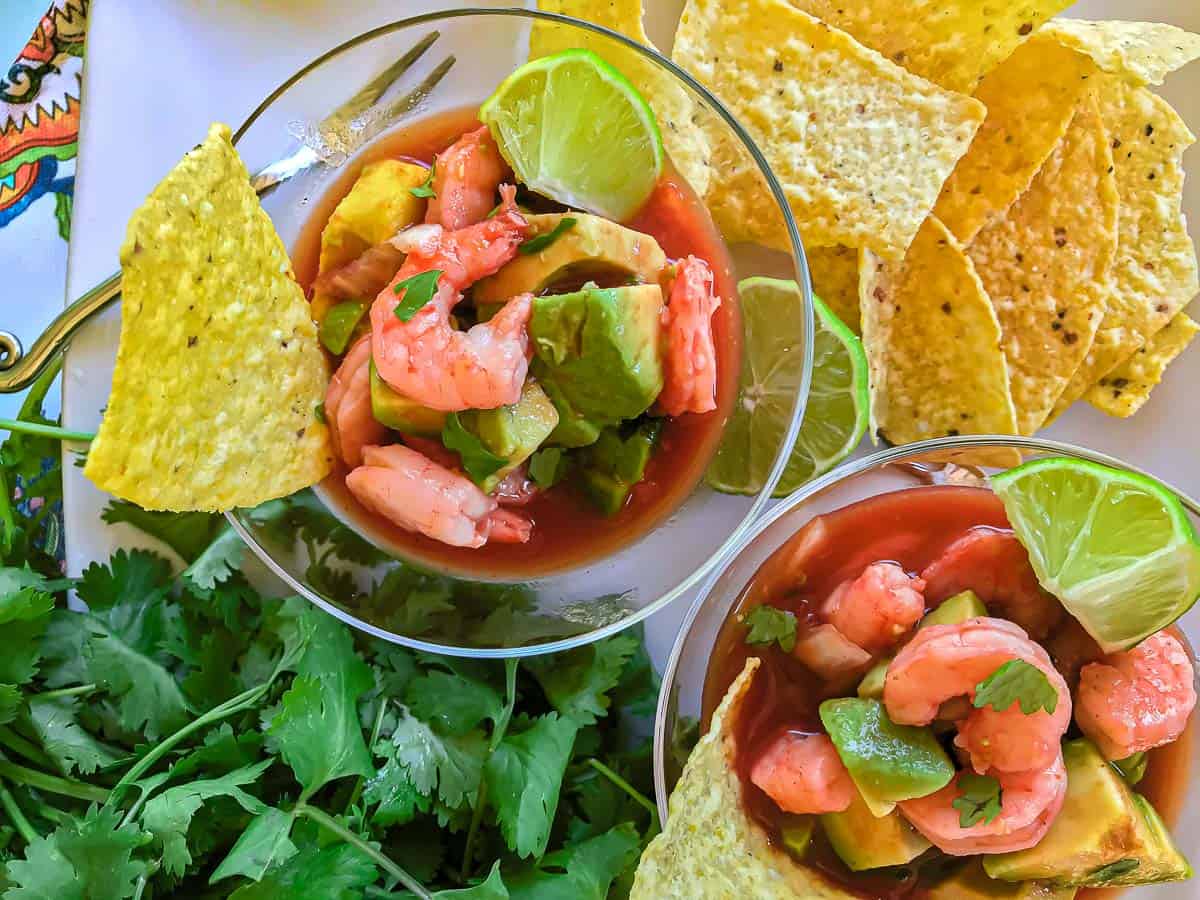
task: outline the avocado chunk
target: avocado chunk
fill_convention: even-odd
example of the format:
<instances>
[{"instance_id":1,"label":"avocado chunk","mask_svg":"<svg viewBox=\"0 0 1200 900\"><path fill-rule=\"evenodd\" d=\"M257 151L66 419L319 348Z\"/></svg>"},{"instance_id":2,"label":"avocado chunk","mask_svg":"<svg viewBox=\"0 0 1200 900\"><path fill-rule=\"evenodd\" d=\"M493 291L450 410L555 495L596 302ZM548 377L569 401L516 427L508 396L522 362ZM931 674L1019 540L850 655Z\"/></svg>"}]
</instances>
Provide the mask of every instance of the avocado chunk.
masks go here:
<instances>
[{"instance_id":1,"label":"avocado chunk","mask_svg":"<svg viewBox=\"0 0 1200 900\"><path fill-rule=\"evenodd\" d=\"M991 879L986 873L979 862L971 862L959 869L952 875L930 888L925 900L1072 900L1077 892L1076 888L1057 888L1037 882L1008 882Z\"/></svg>"},{"instance_id":2,"label":"avocado chunk","mask_svg":"<svg viewBox=\"0 0 1200 900\"><path fill-rule=\"evenodd\" d=\"M986 857L983 864L989 877L1012 881L1043 880L1057 886L1120 886L1186 879L1191 876L1191 868L1175 847L1163 823L1150 804L1133 791L1090 741L1081 738L1062 745L1069 784L1063 809L1043 839L1033 849Z\"/></svg>"},{"instance_id":3,"label":"avocado chunk","mask_svg":"<svg viewBox=\"0 0 1200 900\"><path fill-rule=\"evenodd\" d=\"M859 683L857 690L858 697L866 699L882 700L887 669L893 658L885 657L874 664Z\"/></svg>"},{"instance_id":4,"label":"avocado chunk","mask_svg":"<svg viewBox=\"0 0 1200 900\"><path fill-rule=\"evenodd\" d=\"M897 810L878 818L861 795L857 795L845 811L820 815L820 821L825 834L836 853L852 871L857 871L906 864L930 848L931 844L905 820Z\"/></svg>"},{"instance_id":5,"label":"avocado chunk","mask_svg":"<svg viewBox=\"0 0 1200 900\"><path fill-rule=\"evenodd\" d=\"M662 294L657 284L606 289L592 288L568 294L536 298L529 327L536 354L530 369L542 384L559 413L559 423L549 443L573 448L594 443L603 427L642 415L656 399L663 388L663 370L660 351Z\"/></svg>"},{"instance_id":6,"label":"avocado chunk","mask_svg":"<svg viewBox=\"0 0 1200 900\"><path fill-rule=\"evenodd\" d=\"M1110 762L1132 787L1141 781L1145 774L1148 762L1147 752L1138 752L1120 760Z\"/></svg>"},{"instance_id":7,"label":"avocado chunk","mask_svg":"<svg viewBox=\"0 0 1200 900\"><path fill-rule=\"evenodd\" d=\"M507 461L506 465L484 479L480 486L488 494L510 473L531 456L553 431L558 422L558 415L552 402L540 385L532 380L526 380L519 401L515 404L488 410L475 410L461 413L460 417L465 428L476 435L487 450Z\"/></svg>"},{"instance_id":8,"label":"avocado chunk","mask_svg":"<svg viewBox=\"0 0 1200 900\"><path fill-rule=\"evenodd\" d=\"M395 391L380 377L373 360L370 365L370 386L373 417L385 426L404 434L423 437L438 437L441 433L445 419L445 413L424 406Z\"/></svg>"},{"instance_id":9,"label":"avocado chunk","mask_svg":"<svg viewBox=\"0 0 1200 900\"><path fill-rule=\"evenodd\" d=\"M340 357L363 329L361 327L370 304L367 300L348 300L334 306L327 311L320 323L318 336L321 342L330 353Z\"/></svg>"},{"instance_id":10,"label":"avocado chunk","mask_svg":"<svg viewBox=\"0 0 1200 900\"><path fill-rule=\"evenodd\" d=\"M781 841L788 850L797 858L802 858L808 850L815 829L816 817L809 815L795 815L787 814L780 825L780 833Z\"/></svg>"},{"instance_id":11,"label":"avocado chunk","mask_svg":"<svg viewBox=\"0 0 1200 900\"><path fill-rule=\"evenodd\" d=\"M819 708L820 718L851 777L874 815L882 816L890 813L897 801L926 796L939 790L951 781L955 773L954 765L930 729L895 724L888 717L882 703L874 699L840 698L823 701Z\"/></svg>"},{"instance_id":12,"label":"avocado chunk","mask_svg":"<svg viewBox=\"0 0 1200 900\"><path fill-rule=\"evenodd\" d=\"M959 624L973 618L987 616L987 609L973 590L966 590L946 599L936 608L925 615L918 624L917 630L935 625Z\"/></svg>"},{"instance_id":13,"label":"avocado chunk","mask_svg":"<svg viewBox=\"0 0 1200 900\"><path fill-rule=\"evenodd\" d=\"M660 420L648 420L630 431L628 426L623 428L609 427L604 429L594 443L578 452L578 463L581 486L597 508L607 516L615 515L623 507L632 488L644 478L646 468L661 434L662 424Z\"/></svg>"},{"instance_id":14,"label":"avocado chunk","mask_svg":"<svg viewBox=\"0 0 1200 900\"><path fill-rule=\"evenodd\" d=\"M607 283L654 283L667 262L664 252L654 238L594 215L573 212L527 216L529 228L526 242L553 232L566 217L575 222L539 252L521 253L492 276L477 283L472 292L477 307L500 304L521 293L540 294L558 285L579 284L588 279L601 280Z\"/></svg>"}]
</instances>

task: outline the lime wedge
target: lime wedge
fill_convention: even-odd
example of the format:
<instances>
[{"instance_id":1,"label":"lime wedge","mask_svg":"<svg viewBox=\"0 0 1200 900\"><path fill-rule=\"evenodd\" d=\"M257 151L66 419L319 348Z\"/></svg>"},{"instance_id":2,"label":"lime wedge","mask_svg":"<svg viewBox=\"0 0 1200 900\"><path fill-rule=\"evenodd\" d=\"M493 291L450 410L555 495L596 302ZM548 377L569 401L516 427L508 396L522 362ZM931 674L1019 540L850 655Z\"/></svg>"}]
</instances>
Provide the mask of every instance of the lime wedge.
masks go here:
<instances>
[{"instance_id":1,"label":"lime wedge","mask_svg":"<svg viewBox=\"0 0 1200 900\"><path fill-rule=\"evenodd\" d=\"M649 105L622 74L589 50L571 49L532 61L515 70L482 105L479 113L520 181L533 190L563 204L620 221L629 219L649 197L661 174L664 154L658 124Z\"/></svg>"},{"instance_id":2,"label":"lime wedge","mask_svg":"<svg viewBox=\"0 0 1200 900\"><path fill-rule=\"evenodd\" d=\"M1200 542L1187 513L1175 495L1148 477L1066 457L1032 461L990 479L1043 587L1055 595L1107 653L1126 649L1174 622L1194 604L1200 592Z\"/></svg>"},{"instance_id":3,"label":"lime wedge","mask_svg":"<svg viewBox=\"0 0 1200 900\"><path fill-rule=\"evenodd\" d=\"M739 400L726 427L722 442L705 476L710 486L722 492L748 494L762 489L789 424L802 374L801 337L804 331L801 291L795 282L754 276L739 283L745 340ZM808 480L833 468L857 446L866 428L868 404L867 362L861 341L815 296L816 326L813 381L803 425L775 495L785 496Z\"/></svg>"}]
</instances>

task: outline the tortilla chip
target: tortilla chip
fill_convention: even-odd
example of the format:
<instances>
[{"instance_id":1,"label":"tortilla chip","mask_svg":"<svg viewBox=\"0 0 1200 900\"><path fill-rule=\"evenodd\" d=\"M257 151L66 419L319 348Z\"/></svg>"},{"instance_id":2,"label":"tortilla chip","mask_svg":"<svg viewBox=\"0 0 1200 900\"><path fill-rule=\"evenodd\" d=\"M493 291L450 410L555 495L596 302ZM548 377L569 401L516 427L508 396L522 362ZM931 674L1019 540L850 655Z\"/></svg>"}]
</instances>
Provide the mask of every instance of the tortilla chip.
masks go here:
<instances>
[{"instance_id":1,"label":"tortilla chip","mask_svg":"<svg viewBox=\"0 0 1200 900\"><path fill-rule=\"evenodd\" d=\"M714 91L754 138L782 184L807 246L863 246L886 258L900 259L933 206L943 183L969 145L987 112L979 101L943 89L908 72L841 32L780 0L688 0L675 39L673 58ZM744 167L727 168L714 147L714 183L707 198L715 218L728 240L751 239L786 250L788 238L778 222L760 218L772 201L748 182Z\"/></svg>"},{"instance_id":2,"label":"tortilla chip","mask_svg":"<svg viewBox=\"0 0 1200 900\"><path fill-rule=\"evenodd\" d=\"M1007 59L985 77L974 95L987 106L987 117L966 155L962 158L942 190L934 212L961 243L969 244L984 225L1003 214L1025 191L1062 138L1097 68L1090 58L1039 36L1023 44Z\"/></svg>"},{"instance_id":3,"label":"tortilla chip","mask_svg":"<svg viewBox=\"0 0 1200 900\"><path fill-rule=\"evenodd\" d=\"M1087 354L1107 309L1106 276L1116 248L1118 204L1111 149L1093 97L1086 97L1068 130L1028 190L1004 217L983 230L967 249L1000 321L1019 433L1031 436L1045 422L1058 398Z\"/></svg>"},{"instance_id":4,"label":"tortilla chip","mask_svg":"<svg viewBox=\"0 0 1200 900\"><path fill-rule=\"evenodd\" d=\"M853 248L839 246L805 248L814 293L856 334L861 334L859 306L859 251Z\"/></svg>"},{"instance_id":5,"label":"tortilla chip","mask_svg":"<svg viewBox=\"0 0 1200 900\"><path fill-rule=\"evenodd\" d=\"M100 488L151 510L218 511L251 506L312 486L329 472L332 459L327 428L315 418L328 377L307 302L293 276L287 252L250 185L248 172L232 145L228 126L212 125L205 143L185 156L131 217L120 256L123 270L122 328L112 391L99 432L88 454L85 474Z\"/></svg>"},{"instance_id":6,"label":"tortilla chip","mask_svg":"<svg viewBox=\"0 0 1200 900\"><path fill-rule=\"evenodd\" d=\"M855 39L908 70L950 90L971 94L982 77L1008 56L1033 32L1050 18L1070 6L1073 0L1024 0L1013 2L922 0L791 0L791 4L852 35Z\"/></svg>"},{"instance_id":7,"label":"tortilla chip","mask_svg":"<svg viewBox=\"0 0 1200 900\"><path fill-rule=\"evenodd\" d=\"M714 118L713 114L666 72L631 51L602 36L539 21L534 23L531 33L529 58L533 59L575 47L591 50L612 64L634 84L654 110L667 154L680 173L699 196L703 197L711 184L711 152L709 131L719 134L723 127L714 123L707 128L702 121ZM609 28L657 51L644 30L642 0L538 0L539 10L570 16Z\"/></svg>"},{"instance_id":8,"label":"tortilla chip","mask_svg":"<svg viewBox=\"0 0 1200 900\"><path fill-rule=\"evenodd\" d=\"M989 433L1016 434L1016 421L997 315L964 248L935 217L930 217L918 234L902 263L888 263L865 251L860 262L860 297L863 337L870 373L872 435L895 445L947 435Z\"/></svg>"},{"instance_id":9,"label":"tortilla chip","mask_svg":"<svg viewBox=\"0 0 1200 900\"><path fill-rule=\"evenodd\" d=\"M1185 350L1200 329L1196 322L1184 313L1179 313L1144 346L1128 360L1100 380L1085 396L1087 402L1109 415L1123 418L1134 415L1148 399L1153 388L1160 383L1167 365Z\"/></svg>"},{"instance_id":10,"label":"tortilla chip","mask_svg":"<svg viewBox=\"0 0 1200 900\"><path fill-rule=\"evenodd\" d=\"M1119 202L1117 252L1109 272L1109 305L1090 352L1055 405L1056 416L1158 333L1199 291L1196 252L1188 233L1182 207L1183 151L1196 140L1177 113L1165 101L1143 88L1136 88L1112 75L1098 78L1097 98L1101 117L1111 140Z\"/></svg>"},{"instance_id":11,"label":"tortilla chip","mask_svg":"<svg viewBox=\"0 0 1200 900\"><path fill-rule=\"evenodd\" d=\"M751 657L717 709L708 732L695 747L670 798L669 813L663 832L654 838L641 857L629 900L658 900L675 897L697 900L729 900L733 898L777 898L781 900L835 900L846 895L814 870L797 864L786 852L771 846L765 833L745 813L742 784L736 770L736 723L761 660Z\"/></svg>"},{"instance_id":12,"label":"tortilla chip","mask_svg":"<svg viewBox=\"0 0 1200 900\"><path fill-rule=\"evenodd\" d=\"M1156 22L1090 21L1075 19L1059 19L1048 24L1045 33L1062 44L1089 55L1102 70L1124 77L1137 85L1161 84L1167 74L1200 57L1200 36L1168 24Z\"/></svg>"}]
</instances>

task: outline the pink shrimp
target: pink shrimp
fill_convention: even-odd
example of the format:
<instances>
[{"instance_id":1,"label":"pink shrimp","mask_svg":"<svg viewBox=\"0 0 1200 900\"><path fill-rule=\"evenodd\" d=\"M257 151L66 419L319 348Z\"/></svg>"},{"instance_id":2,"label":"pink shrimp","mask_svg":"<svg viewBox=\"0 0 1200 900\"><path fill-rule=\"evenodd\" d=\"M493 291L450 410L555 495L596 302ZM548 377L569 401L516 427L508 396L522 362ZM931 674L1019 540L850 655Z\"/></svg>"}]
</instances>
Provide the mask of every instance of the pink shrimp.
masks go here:
<instances>
[{"instance_id":1,"label":"pink shrimp","mask_svg":"<svg viewBox=\"0 0 1200 900\"><path fill-rule=\"evenodd\" d=\"M1161 630L1129 650L1108 656L1103 662L1087 664L1082 670L1076 703L1076 720L1083 733L1094 741L1108 759L1115 760L1173 742L1184 732L1197 700L1193 663L1182 643L1170 633Z\"/></svg>"},{"instance_id":2,"label":"pink shrimp","mask_svg":"<svg viewBox=\"0 0 1200 900\"><path fill-rule=\"evenodd\" d=\"M351 468L361 464L363 446L382 442L387 430L373 417L370 394L369 367L371 344L369 335L364 335L349 351L331 380L326 393L324 411L336 452Z\"/></svg>"},{"instance_id":3,"label":"pink shrimp","mask_svg":"<svg viewBox=\"0 0 1200 900\"><path fill-rule=\"evenodd\" d=\"M1044 837L1061 810L1065 799L1068 778L1060 750L1049 766L1016 773L992 772L1001 788L1001 811L995 819L965 827L961 825L960 811L952 805L960 794L959 782L962 772L947 786L928 796L898 803L902 815L931 842L945 853L956 856L1012 852L1032 847Z\"/></svg>"},{"instance_id":4,"label":"pink shrimp","mask_svg":"<svg viewBox=\"0 0 1200 900\"><path fill-rule=\"evenodd\" d=\"M963 695L974 701L976 686L1010 660L1021 660L1043 671L1059 697L1053 713L1040 709L1027 716L1016 702L1001 712L989 706L972 710L959 724L955 744L968 752L971 764L980 773L995 769L1006 773L1048 768L1060 750L1060 742L1071 721L1071 700L1069 690L1044 649L1034 643L1020 627L1005 620L983 617L952 625L932 626L921 630L900 650L886 672L883 700L890 718L899 724L924 725L936 719L943 703Z\"/></svg>"},{"instance_id":5,"label":"pink shrimp","mask_svg":"<svg viewBox=\"0 0 1200 900\"><path fill-rule=\"evenodd\" d=\"M968 589L974 590L989 610L1018 624L1036 640L1044 639L1060 621L1064 611L1055 597L1041 588L1024 548L1013 533L985 527L977 527L969 530L949 545L938 558L921 573L926 583L926 596L931 606L936 606L949 597Z\"/></svg>"},{"instance_id":6,"label":"pink shrimp","mask_svg":"<svg viewBox=\"0 0 1200 900\"><path fill-rule=\"evenodd\" d=\"M392 286L379 293L371 308L374 360L381 377L394 389L425 406L444 411L494 408L518 402L527 371L529 346L527 326L532 310L532 295L525 294L511 299L493 318L466 331L456 331L449 322L450 312L462 298L461 292L475 281L492 274L514 257L528 226L516 207L513 187L503 185L504 207L494 218L456 231L444 232L410 253ZM406 291L396 294L396 286L409 277L433 270L441 271L433 298L405 323L394 314Z\"/></svg>"},{"instance_id":7,"label":"pink shrimp","mask_svg":"<svg viewBox=\"0 0 1200 900\"><path fill-rule=\"evenodd\" d=\"M877 562L870 565L854 580L845 582L836 588L824 605L825 618L847 638L871 653L879 653L896 645L920 619L925 610L924 580L908 576L899 565L889 562Z\"/></svg>"},{"instance_id":8,"label":"pink shrimp","mask_svg":"<svg viewBox=\"0 0 1200 900\"><path fill-rule=\"evenodd\" d=\"M511 510L499 511L497 503L466 478L437 464L401 443L384 447L370 446L363 449L364 464L346 475L346 485L361 504L402 528L420 533L451 546L478 548L491 540L502 542L522 542L529 539L532 523Z\"/></svg>"},{"instance_id":9,"label":"pink shrimp","mask_svg":"<svg viewBox=\"0 0 1200 900\"><path fill-rule=\"evenodd\" d=\"M830 738L823 734L804 734L788 731L779 735L755 762L750 773L751 782L766 793L783 811L795 814L818 814L843 811L849 807L857 791Z\"/></svg>"},{"instance_id":10,"label":"pink shrimp","mask_svg":"<svg viewBox=\"0 0 1200 900\"><path fill-rule=\"evenodd\" d=\"M483 220L494 207L497 188L510 171L487 127L483 127L463 135L453 144L437 156L433 184L435 195L430 200L425 219L427 223L439 224L450 230L460 229Z\"/></svg>"},{"instance_id":11,"label":"pink shrimp","mask_svg":"<svg viewBox=\"0 0 1200 900\"><path fill-rule=\"evenodd\" d=\"M711 319L722 301L714 292L714 276L707 263L700 258L689 256L677 262L675 275L669 294L669 300L662 314L665 344L664 359L664 387L658 398L658 406L666 415L675 416L688 412L703 413L716 409L716 354Z\"/></svg>"}]
</instances>

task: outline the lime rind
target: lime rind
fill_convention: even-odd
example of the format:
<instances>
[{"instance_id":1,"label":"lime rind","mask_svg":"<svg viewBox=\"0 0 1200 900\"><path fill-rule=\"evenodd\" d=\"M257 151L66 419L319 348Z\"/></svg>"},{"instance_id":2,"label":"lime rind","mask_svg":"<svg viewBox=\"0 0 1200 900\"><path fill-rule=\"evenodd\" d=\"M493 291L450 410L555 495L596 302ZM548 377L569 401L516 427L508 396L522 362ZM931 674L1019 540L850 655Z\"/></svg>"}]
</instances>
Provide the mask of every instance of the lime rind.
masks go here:
<instances>
[{"instance_id":1,"label":"lime rind","mask_svg":"<svg viewBox=\"0 0 1200 900\"><path fill-rule=\"evenodd\" d=\"M1186 510L1175 495L1152 478L1090 462L1056 457L1028 463L991 478L994 487L1043 587L1055 595L1107 653L1125 649L1176 621L1194 605L1200 594L1200 539Z\"/></svg>"},{"instance_id":2,"label":"lime rind","mask_svg":"<svg viewBox=\"0 0 1200 900\"><path fill-rule=\"evenodd\" d=\"M630 218L649 196L661 175L665 155L659 126L652 108L624 74L590 50L574 48L528 62L512 72L480 107L480 119L489 127L504 157L524 185L558 202L620 221Z\"/></svg>"}]
</instances>

